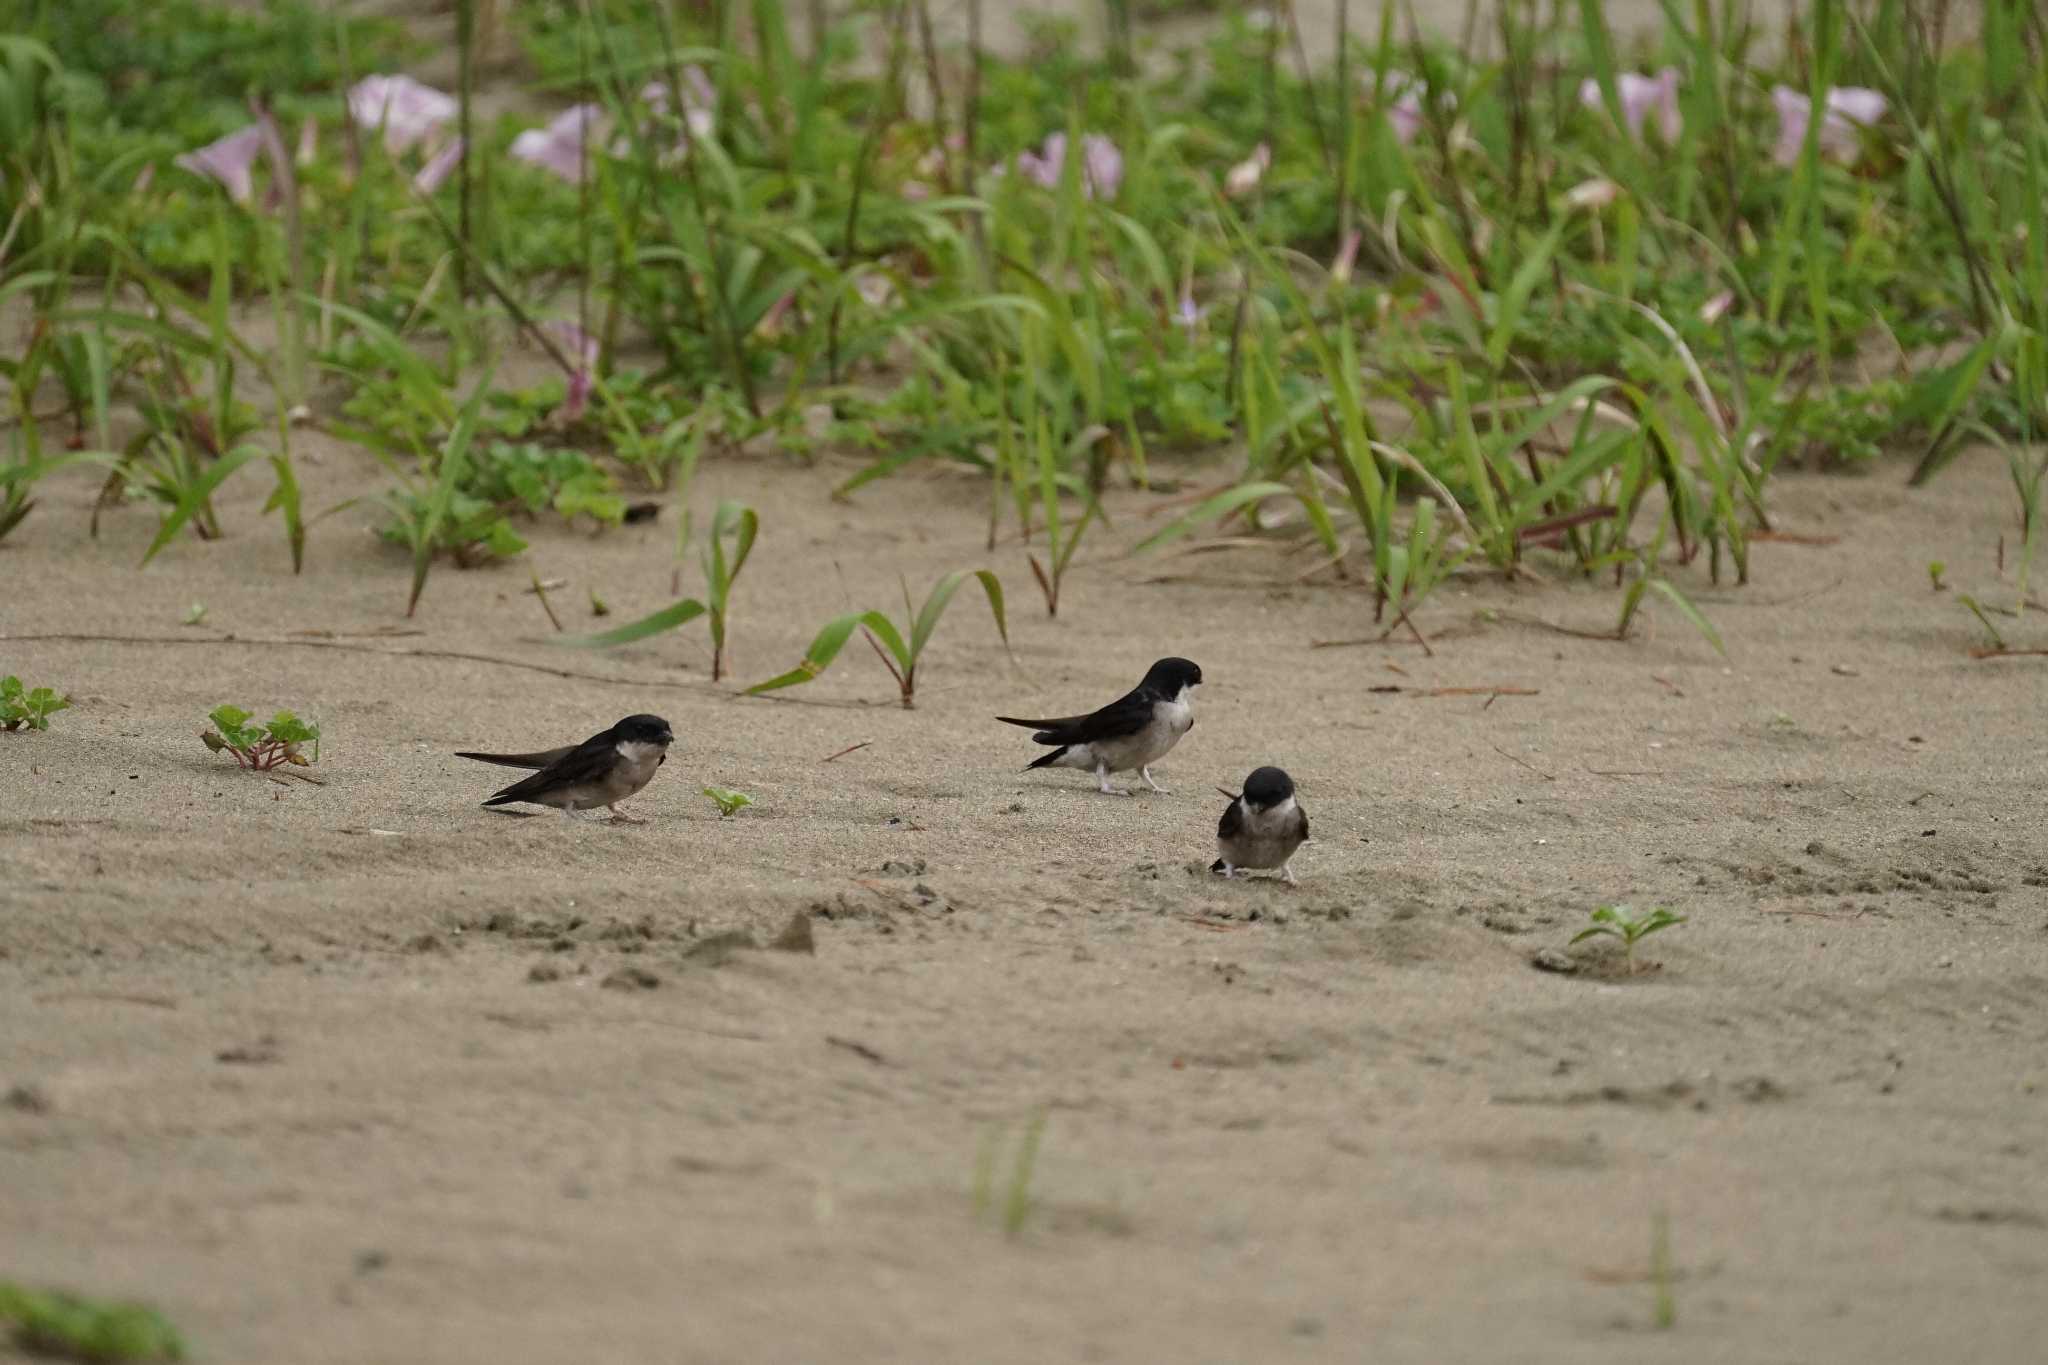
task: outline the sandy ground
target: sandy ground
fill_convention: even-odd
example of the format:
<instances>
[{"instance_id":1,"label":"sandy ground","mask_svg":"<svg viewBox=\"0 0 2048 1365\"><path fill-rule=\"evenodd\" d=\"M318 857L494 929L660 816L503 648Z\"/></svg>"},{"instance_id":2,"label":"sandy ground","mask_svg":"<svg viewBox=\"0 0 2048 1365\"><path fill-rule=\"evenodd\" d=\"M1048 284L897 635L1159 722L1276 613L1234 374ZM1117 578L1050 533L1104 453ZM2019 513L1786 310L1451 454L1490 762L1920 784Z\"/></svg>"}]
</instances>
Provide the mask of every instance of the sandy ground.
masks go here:
<instances>
[{"instance_id":1,"label":"sandy ground","mask_svg":"<svg viewBox=\"0 0 2048 1365\"><path fill-rule=\"evenodd\" d=\"M1437 647L1311 647L1370 633L1356 588L1284 584L1289 566L1262 549L1133 562L1115 553L1153 523L1134 496L1080 564L1061 620L1045 620L1015 544L984 554L977 484L905 475L844 505L776 458L708 466L700 490L754 499L766 526L733 623L742 681L792 664L823 617L958 566L992 562L1013 590L1015 665L965 593L939 632L912 712L865 649L783 703L711 686L701 630L595 658L554 649L520 568L436 573L405 636L403 563L355 509L317 527L305 578L292 579L260 475L228 488L228 540L185 540L137 573L154 517L130 507L86 543L90 480L62 484L4 547L0 668L76 695L47 735L0 737L0 1275L153 1298L211 1361L1486 1359L1585 1361L2037 1360L2047 1243L2048 850L2039 832L2043 660L1972 661L1970 618L1923 570L1940 557L1959 587L1987 590L2010 496L1988 456L1911 495L1893 471L1781 483L1784 525L1838 542L1761 544L1751 589L1694 588L1730 642L1725 662L1666 610L1629 644L1573 639L1527 622L1610 623L1612 590L1469 582L1421 613ZM1020 774L1031 743L989 717L1106 701L1169 651L1204 664L1198 727L1159 771L1172 796L1104 799L1078 774ZM500 776L449 751L567 742L641 709L669 716L682 743L625 828L480 810ZM1315 826L1298 889L1207 877L1220 785L1267 761L1293 771ZM542 529L529 557L582 628L589 587L627 616L665 599L672 530L669 519L597 538ZM315 714L328 734L319 788L237 772L197 742L204 711L222 700ZM1692 920L1645 946L1654 971L1552 975L1529 965L1606 900L1668 905ZM307 469L315 503L378 486L366 458L333 448ZM1650 1332L1652 1217L1668 1214L1678 1325ZM1021 1234L1001 1228L1017 1145L1035 1115L1046 1119ZM705 947L728 930L766 938L809 911L816 955ZM760 805L723 822L698 787L746 789Z\"/></svg>"},{"instance_id":2,"label":"sandy ground","mask_svg":"<svg viewBox=\"0 0 2048 1365\"><path fill-rule=\"evenodd\" d=\"M1126 497L1080 559L1060 621L1045 620L1017 545L983 550L981 488L958 477L903 475L842 505L824 492L849 466L802 471L773 456L706 466L695 502L745 495L765 517L732 627L741 683L792 665L822 619L961 566L993 564L1012 591L1014 664L969 589L939 631L913 712L858 643L823 680L772 701L712 685L701 627L603 657L552 649L526 572L552 577L572 630L593 588L625 619L667 601L673 518L596 538L547 527L515 567L434 574L416 620L402 619L406 569L360 507L321 523L295 580L258 471L228 486L226 541L184 540L137 573L154 517L129 507L85 541L90 479L59 480L0 552L0 669L74 694L49 733L0 740L0 1276L155 1300L211 1362L1317 1361L2038 1361L2048 1257L2048 850L2039 819L2048 659L1971 660L1976 626L1924 566L1945 559L1954 589L1990 595L2013 499L1988 455L1911 494L1895 469L1777 484L1783 527L1830 543L1760 543L1754 587L1720 590L1679 571L1728 640L1726 661L1660 604L1628 644L1559 634L1612 624L1611 589L1469 579L1420 613L1436 654L1408 644L1314 648L1374 633L1356 587L1289 582L1298 565L1262 549L1130 561L1161 500ZM1078 773L1021 775L1030 740L989 717L1106 702L1162 653L1190 654L1208 671L1195 732L1159 770L1171 797L1101 798ZM507 777L450 751L563 743L643 709L670 717L682 743L627 827L497 815L476 804ZM1293 771L1315 825L1297 889L1207 877L1221 785L1268 761ZM314 714L328 734L319 788L240 773L198 743L204 712L221 701ZM1575 976L1531 967L1611 900L1684 912L1632 980L1586 950ZM315 508L383 485L366 456L314 441L301 467ZM1652 1331L1651 1230L1668 1220L1676 1326ZM1044 1121L1021 1231L1003 1228L1020 1143ZM734 949L724 933L765 940L807 913L815 954ZM721 822L700 785L749 791L759 806Z\"/></svg>"}]
</instances>

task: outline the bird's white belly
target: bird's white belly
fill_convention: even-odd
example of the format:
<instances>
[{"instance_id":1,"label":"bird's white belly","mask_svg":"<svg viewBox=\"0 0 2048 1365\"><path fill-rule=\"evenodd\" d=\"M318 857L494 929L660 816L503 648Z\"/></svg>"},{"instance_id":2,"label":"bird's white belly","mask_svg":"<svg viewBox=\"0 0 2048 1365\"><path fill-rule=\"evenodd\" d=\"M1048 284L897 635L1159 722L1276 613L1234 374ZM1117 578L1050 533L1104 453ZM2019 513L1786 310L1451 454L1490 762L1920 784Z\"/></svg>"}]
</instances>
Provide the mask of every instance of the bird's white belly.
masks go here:
<instances>
[{"instance_id":1,"label":"bird's white belly","mask_svg":"<svg viewBox=\"0 0 2048 1365\"><path fill-rule=\"evenodd\" d=\"M1075 746L1069 752L1065 761L1068 765L1092 771L1100 765L1113 772L1141 769L1157 761L1170 751L1192 726L1192 710L1184 699L1156 706L1152 722L1132 735Z\"/></svg>"}]
</instances>

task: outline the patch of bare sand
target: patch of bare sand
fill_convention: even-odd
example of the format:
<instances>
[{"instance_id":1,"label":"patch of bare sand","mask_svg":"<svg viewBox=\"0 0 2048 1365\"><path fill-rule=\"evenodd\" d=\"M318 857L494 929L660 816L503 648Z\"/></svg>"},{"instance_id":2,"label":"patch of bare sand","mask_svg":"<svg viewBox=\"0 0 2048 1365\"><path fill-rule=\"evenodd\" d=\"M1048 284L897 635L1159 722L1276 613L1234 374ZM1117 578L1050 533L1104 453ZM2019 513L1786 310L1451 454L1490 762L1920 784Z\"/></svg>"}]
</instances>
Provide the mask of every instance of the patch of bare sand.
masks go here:
<instances>
[{"instance_id":1,"label":"patch of bare sand","mask_svg":"<svg viewBox=\"0 0 2048 1365\"><path fill-rule=\"evenodd\" d=\"M157 1299L212 1361L1326 1359L1591 1361L2034 1359L2048 1238L2042 990L2048 976L2048 860L2038 817L2044 661L1972 662L1970 618L1923 571L1985 590L2010 497L1990 457L1972 457L1923 494L1878 475L1781 481L1783 523L1839 542L1758 544L1755 587L1695 590L1731 645L1726 663L1668 611L1626 645L1571 638L1520 622L1610 623L1612 590L1469 583L1420 614L1437 647L1313 648L1370 631L1358 589L1278 585L1289 567L1262 550L1130 562L1111 555L1155 524L1133 497L1083 556L1059 622L1043 619L1015 544L984 554L978 483L908 475L837 505L822 474L762 461L708 466L700 492L754 500L765 532L735 601L740 680L787 668L827 614L986 561L1012 588L1014 668L977 600L955 601L906 712L864 648L787 701L737 700L709 682L701 632L594 658L550 649L525 571L556 577L574 630L595 587L625 620L666 600L672 522L595 537L545 528L517 568L437 573L403 637L404 566L357 508L322 524L296 581L256 475L229 486L226 541L185 540L137 573L154 518L132 507L84 541L90 480L61 481L1 551L0 667L78 696L46 736L0 735L0 1091L0 1275ZM1159 772L1172 797L1103 799L1077 774L1020 774L1030 743L990 717L1105 701L1169 651L1206 667L1197 728ZM566 742L639 709L669 716L682 744L624 829L479 809L503 776L450 751ZM1292 771L1315 823L1298 890L1205 876L1221 785L1268 761ZM235 772L197 743L205 710L223 700L313 713L329 735L318 789ZM1642 977L1546 975L1528 965L1604 900L1670 905L1692 921L1648 943ZM998 1203L1024 1126L1048 1115L1021 1237L975 1206L977 1154L999 1132ZM303 468L314 506L379 485L366 458L333 448ZM1669 1214L1678 1327L1648 1332L1653 1211ZM770 935L811 910L816 954L704 951L712 934ZM696 788L709 781L754 793L759 807L722 822ZM424 648L587 672L612 683L404 651ZM67 632L183 643L24 639Z\"/></svg>"}]
</instances>

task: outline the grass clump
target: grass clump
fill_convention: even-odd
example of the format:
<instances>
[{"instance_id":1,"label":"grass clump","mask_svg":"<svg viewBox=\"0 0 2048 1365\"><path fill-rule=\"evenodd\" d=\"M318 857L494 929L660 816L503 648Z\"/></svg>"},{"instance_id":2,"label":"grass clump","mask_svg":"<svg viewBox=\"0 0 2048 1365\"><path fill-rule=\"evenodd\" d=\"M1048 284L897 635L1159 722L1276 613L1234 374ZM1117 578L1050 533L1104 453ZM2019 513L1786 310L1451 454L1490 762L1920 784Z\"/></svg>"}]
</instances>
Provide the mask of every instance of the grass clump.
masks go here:
<instances>
[{"instance_id":1,"label":"grass clump","mask_svg":"<svg viewBox=\"0 0 2048 1365\"><path fill-rule=\"evenodd\" d=\"M141 1304L101 1301L60 1291L35 1289L13 1282L0 1282L0 1322L10 1325L18 1347L31 1354L98 1365L144 1365L148 1362L173 1362L186 1360L186 1349L180 1334L157 1310Z\"/></svg>"}]
</instances>

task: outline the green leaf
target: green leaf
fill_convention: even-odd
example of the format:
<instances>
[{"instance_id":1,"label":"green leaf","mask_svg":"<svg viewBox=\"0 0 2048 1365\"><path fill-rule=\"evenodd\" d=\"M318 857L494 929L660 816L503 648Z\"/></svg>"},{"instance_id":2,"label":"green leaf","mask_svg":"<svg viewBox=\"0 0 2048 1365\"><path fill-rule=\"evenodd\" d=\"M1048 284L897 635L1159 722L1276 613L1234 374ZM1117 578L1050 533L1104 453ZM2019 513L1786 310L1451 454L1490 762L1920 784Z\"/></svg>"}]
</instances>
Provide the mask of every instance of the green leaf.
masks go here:
<instances>
[{"instance_id":1,"label":"green leaf","mask_svg":"<svg viewBox=\"0 0 2048 1365\"><path fill-rule=\"evenodd\" d=\"M719 806L721 818L726 818L755 803L752 797L744 793L714 786L704 786L701 791Z\"/></svg>"},{"instance_id":2,"label":"green leaf","mask_svg":"<svg viewBox=\"0 0 2048 1365\"><path fill-rule=\"evenodd\" d=\"M635 621L605 632L579 636L551 636L548 643L561 647L581 649L607 649L635 642L680 627L709 610L704 603L694 598L685 598Z\"/></svg>"},{"instance_id":3,"label":"green leaf","mask_svg":"<svg viewBox=\"0 0 2048 1365\"><path fill-rule=\"evenodd\" d=\"M184 490L179 502L164 519L156 537L146 551L138 567L145 566L164 548L199 510L204 507L214 491L229 477L250 461L264 456L265 452L254 446L242 446L212 463L200 477Z\"/></svg>"},{"instance_id":4,"label":"green leaf","mask_svg":"<svg viewBox=\"0 0 2048 1365\"><path fill-rule=\"evenodd\" d=\"M479 378L458 416L441 456L438 482L428 504L426 517L414 547L414 568L406 615L411 618L423 590L438 533L453 499L465 465L468 448L493 376L494 367L489 367Z\"/></svg>"},{"instance_id":5,"label":"green leaf","mask_svg":"<svg viewBox=\"0 0 2048 1365\"><path fill-rule=\"evenodd\" d=\"M912 668L921 655L953 595L970 575L980 580L1007 651L1008 644L1002 587L993 572L982 569L953 571L941 577L928 595L913 624L908 656Z\"/></svg>"},{"instance_id":6,"label":"green leaf","mask_svg":"<svg viewBox=\"0 0 2048 1365\"><path fill-rule=\"evenodd\" d=\"M1699 609L1673 584L1661 577L1649 579L1649 586L1656 590L1672 603L1689 622L1693 625L1725 659L1726 651L1718 632Z\"/></svg>"},{"instance_id":7,"label":"green leaf","mask_svg":"<svg viewBox=\"0 0 2048 1365\"><path fill-rule=\"evenodd\" d=\"M906 673L912 665L900 635L885 615L873 611L846 614L831 620L818 632L801 663L790 671L746 689L748 696L808 682L820 675L836 658L855 630L864 626L872 631L894 655L901 670Z\"/></svg>"},{"instance_id":8,"label":"green leaf","mask_svg":"<svg viewBox=\"0 0 2048 1365\"><path fill-rule=\"evenodd\" d=\"M1200 526L1220 520L1248 505L1270 497L1296 496L1295 491L1287 485L1275 482L1255 482L1240 485L1207 499L1181 517L1139 543L1131 553L1136 554L1146 553L1181 538Z\"/></svg>"}]
</instances>

